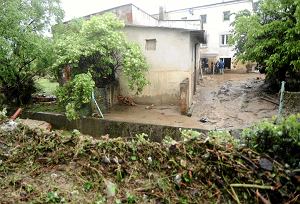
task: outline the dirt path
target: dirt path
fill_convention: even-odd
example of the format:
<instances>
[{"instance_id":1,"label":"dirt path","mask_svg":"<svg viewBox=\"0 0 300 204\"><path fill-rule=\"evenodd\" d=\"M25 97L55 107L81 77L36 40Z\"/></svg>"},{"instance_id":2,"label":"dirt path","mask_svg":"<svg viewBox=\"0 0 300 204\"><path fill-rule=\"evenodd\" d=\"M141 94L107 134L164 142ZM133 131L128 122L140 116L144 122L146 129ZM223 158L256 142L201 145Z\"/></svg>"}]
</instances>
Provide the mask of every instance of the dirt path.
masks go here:
<instances>
[{"instance_id":1,"label":"dirt path","mask_svg":"<svg viewBox=\"0 0 300 204\"><path fill-rule=\"evenodd\" d=\"M232 74L228 73L224 75L207 76L198 86L196 95L193 98L195 105L193 113L193 117L201 118L205 124L218 129L221 128L233 128L231 127L239 128L247 126L264 118L270 118L277 113L277 105L261 99L263 97L262 88L264 82L263 79L263 75L254 73L248 74Z\"/></svg>"},{"instance_id":2,"label":"dirt path","mask_svg":"<svg viewBox=\"0 0 300 204\"><path fill-rule=\"evenodd\" d=\"M231 129L242 128L250 125L251 124L264 118L270 118L277 113L277 105L261 99L261 87L263 84L263 75L254 73L250 74L235 74L227 73L223 75L205 76L204 80L200 82L197 88L197 92L193 99L195 105L193 111L192 117L180 115L178 105L154 106L149 109L145 105L129 106L116 106L112 112L104 115L106 119L121 121L145 123L189 128L214 129Z\"/></svg>"}]
</instances>

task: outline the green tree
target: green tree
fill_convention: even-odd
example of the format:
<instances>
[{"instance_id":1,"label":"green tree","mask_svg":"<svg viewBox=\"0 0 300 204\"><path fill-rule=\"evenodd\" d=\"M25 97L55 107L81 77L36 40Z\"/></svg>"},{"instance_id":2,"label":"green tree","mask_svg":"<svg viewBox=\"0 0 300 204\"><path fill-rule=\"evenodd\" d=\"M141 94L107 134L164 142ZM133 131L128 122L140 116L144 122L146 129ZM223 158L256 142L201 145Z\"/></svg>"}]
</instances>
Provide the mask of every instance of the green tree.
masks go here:
<instances>
[{"instance_id":1,"label":"green tree","mask_svg":"<svg viewBox=\"0 0 300 204\"><path fill-rule=\"evenodd\" d=\"M116 76L121 70L128 79L128 83L130 88L138 93L141 92L144 87L148 82L145 77L145 72L148 68L144 57L138 45L131 43L127 41L122 30L124 27L124 23L117 18L114 14L109 13L99 16L95 16L88 20L75 20L64 24L56 25L54 28L54 37L56 44L56 61L53 67L55 72L58 73L67 65L71 65L73 73L77 74L90 72L92 75L97 87L102 87L116 80Z\"/></svg>"},{"instance_id":2,"label":"green tree","mask_svg":"<svg viewBox=\"0 0 300 204\"><path fill-rule=\"evenodd\" d=\"M236 19L233 24L233 43L235 46L236 54L238 59L244 61L254 61L266 68L267 79L277 85L283 80L287 80L289 89L299 89L300 53L300 10L300 0L260 0L257 11L253 13L247 11L243 11L237 14Z\"/></svg>"},{"instance_id":3,"label":"green tree","mask_svg":"<svg viewBox=\"0 0 300 204\"><path fill-rule=\"evenodd\" d=\"M9 102L14 102L18 104L22 104L26 103L30 100L31 96L35 89L33 77L39 74L51 65L51 54L52 50L51 47L52 43L50 39L45 37L45 33L50 26L51 23L60 21L63 16L63 12L60 7L59 0L0 0L0 83L1 91Z\"/></svg>"},{"instance_id":4,"label":"green tree","mask_svg":"<svg viewBox=\"0 0 300 204\"><path fill-rule=\"evenodd\" d=\"M70 120L78 119L80 115L84 115L84 106L87 106L91 100L92 94L95 84L90 73L85 74L83 73L84 74L79 74L75 76L73 80L69 81L63 86L59 87L57 91L57 96L59 104L65 106L66 114L67 118Z\"/></svg>"}]
</instances>

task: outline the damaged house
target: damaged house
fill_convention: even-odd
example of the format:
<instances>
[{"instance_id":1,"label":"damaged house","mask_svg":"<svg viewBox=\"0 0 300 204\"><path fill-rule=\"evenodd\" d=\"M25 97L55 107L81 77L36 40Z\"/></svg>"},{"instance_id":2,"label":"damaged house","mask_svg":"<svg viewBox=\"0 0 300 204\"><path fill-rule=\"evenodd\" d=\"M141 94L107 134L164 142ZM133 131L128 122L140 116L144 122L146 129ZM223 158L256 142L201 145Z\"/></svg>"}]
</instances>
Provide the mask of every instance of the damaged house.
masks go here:
<instances>
[{"instance_id":1,"label":"damaged house","mask_svg":"<svg viewBox=\"0 0 300 204\"><path fill-rule=\"evenodd\" d=\"M165 11L160 7L160 15L156 18L132 4L127 4L84 17L89 18L95 15L100 15L107 12L115 13L119 18L125 22L125 27L124 31L128 40L139 44L149 66L147 77L150 83L140 95L134 95L127 87L126 80L120 75L119 82L119 94L133 97L136 102L142 104L154 104L158 105L167 104L180 104L180 111L185 114L192 102L192 96L196 89L200 65L200 57L199 52L200 44L205 42L204 36L204 32L201 28L201 23L199 19L189 20L165 20ZM109 100L109 104L114 104L115 100L113 96L109 96L107 100Z\"/></svg>"}]
</instances>

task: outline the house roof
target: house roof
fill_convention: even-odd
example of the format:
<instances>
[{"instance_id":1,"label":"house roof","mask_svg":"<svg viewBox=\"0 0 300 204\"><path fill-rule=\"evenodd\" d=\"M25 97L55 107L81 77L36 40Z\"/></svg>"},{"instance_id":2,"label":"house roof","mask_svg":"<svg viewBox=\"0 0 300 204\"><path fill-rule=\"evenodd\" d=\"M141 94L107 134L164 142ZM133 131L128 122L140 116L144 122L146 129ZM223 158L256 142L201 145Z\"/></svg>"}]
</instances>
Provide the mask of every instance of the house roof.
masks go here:
<instances>
[{"instance_id":1,"label":"house roof","mask_svg":"<svg viewBox=\"0 0 300 204\"><path fill-rule=\"evenodd\" d=\"M139 25L127 24L129 25L125 25L125 27L130 27L145 28L150 28L165 29L169 29L181 31L188 32L195 32L193 33L197 32L202 33L206 31L202 30L190 29L181 28L173 27L159 26L155 26L143 25Z\"/></svg>"},{"instance_id":2,"label":"house roof","mask_svg":"<svg viewBox=\"0 0 300 204\"><path fill-rule=\"evenodd\" d=\"M94 16L106 13L107 12L118 9L124 7L131 6L137 8L137 9L145 14L151 18L158 21L163 21L167 22L168 21L172 22L177 21L184 21L188 22L195 21L200 21L200 19L198 20L193 20L195 19L191 20L159 20L152 15L148 13L142 9L131 3L127 4L125 4L115 7L107 9L94 13L90 14L80 17L78 18L83 18L87 19L93 16ZM73 20L67 20L69 21L65 21L64 23L67 23Z\"/></svg>"},{"instance_id":3,"label":"house roof","mask_svg":"<svg viewBox=\"0 0 300 204\"><path fill-rule=\"evenodd\" d=\"M186 11L195 9L208 7L215 6L220 6L226 4L231 4L245 2L250 2L253 0L229 0L225 1L223 0L221 1L216 3L200 5L200 6L189 7L181 9L177 9L168 11L165 12L167 13L178 12L182 11ZM152 15L154 15L155 16L159 14L157 13L156 13Z\"/></svg>"},{"instance_id":4,"label":"house roof","mask_svg":"<svg viewBox=\"0 0 300 204\"><path fill-rule=\"evenodd\" d=\"M93 16L102 14L116 9L124 7L131 6L136 8L145 14L152 18L156 20L158 20L157 18L153 17L153 16L142 9L131 3L127 4L125 4L118 6L103 10L101 10L101 11L90 14L80 17L78 18L89 18ZM70 19L69 21L65 21L67 22L71 21Z\"/></svg>"}]
</instances>

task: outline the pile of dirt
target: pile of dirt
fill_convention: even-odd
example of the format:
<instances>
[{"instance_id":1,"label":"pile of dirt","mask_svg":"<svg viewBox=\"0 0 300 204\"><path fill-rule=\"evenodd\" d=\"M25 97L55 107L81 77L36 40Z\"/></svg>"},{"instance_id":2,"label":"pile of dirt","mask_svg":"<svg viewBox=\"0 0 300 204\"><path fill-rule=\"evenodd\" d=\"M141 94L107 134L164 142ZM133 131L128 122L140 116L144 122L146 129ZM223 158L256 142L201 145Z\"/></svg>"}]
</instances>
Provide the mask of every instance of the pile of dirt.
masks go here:
<instances>
[{"instance_id":1,"label":"pile of dirt","mask_svg":"<svg viewBox=\"0 0 300 204\"><path fill-rule=\"evenodd\" d=\"M269 203L290 203L297 202L299 195L297 184L289 169L265 155L260 155L250 149L238 147L234 140L221 135L211 135L207 136L191 131L182 131L182 141L175 141L167 137L162 144L149 141L144 133L131 139L117 138L111 138L107 135L98 140L81 134L76 130L71 133L57 131L43 132L39 129L31 129L21 124L17 124L11 129L0 128L0 203L20 203L24 202L43 203L190 203L228 203L232 201L239 203L254 203L258 202ZM7 124L3 122L2 127Z\"/></svg>"}]
</instances>

